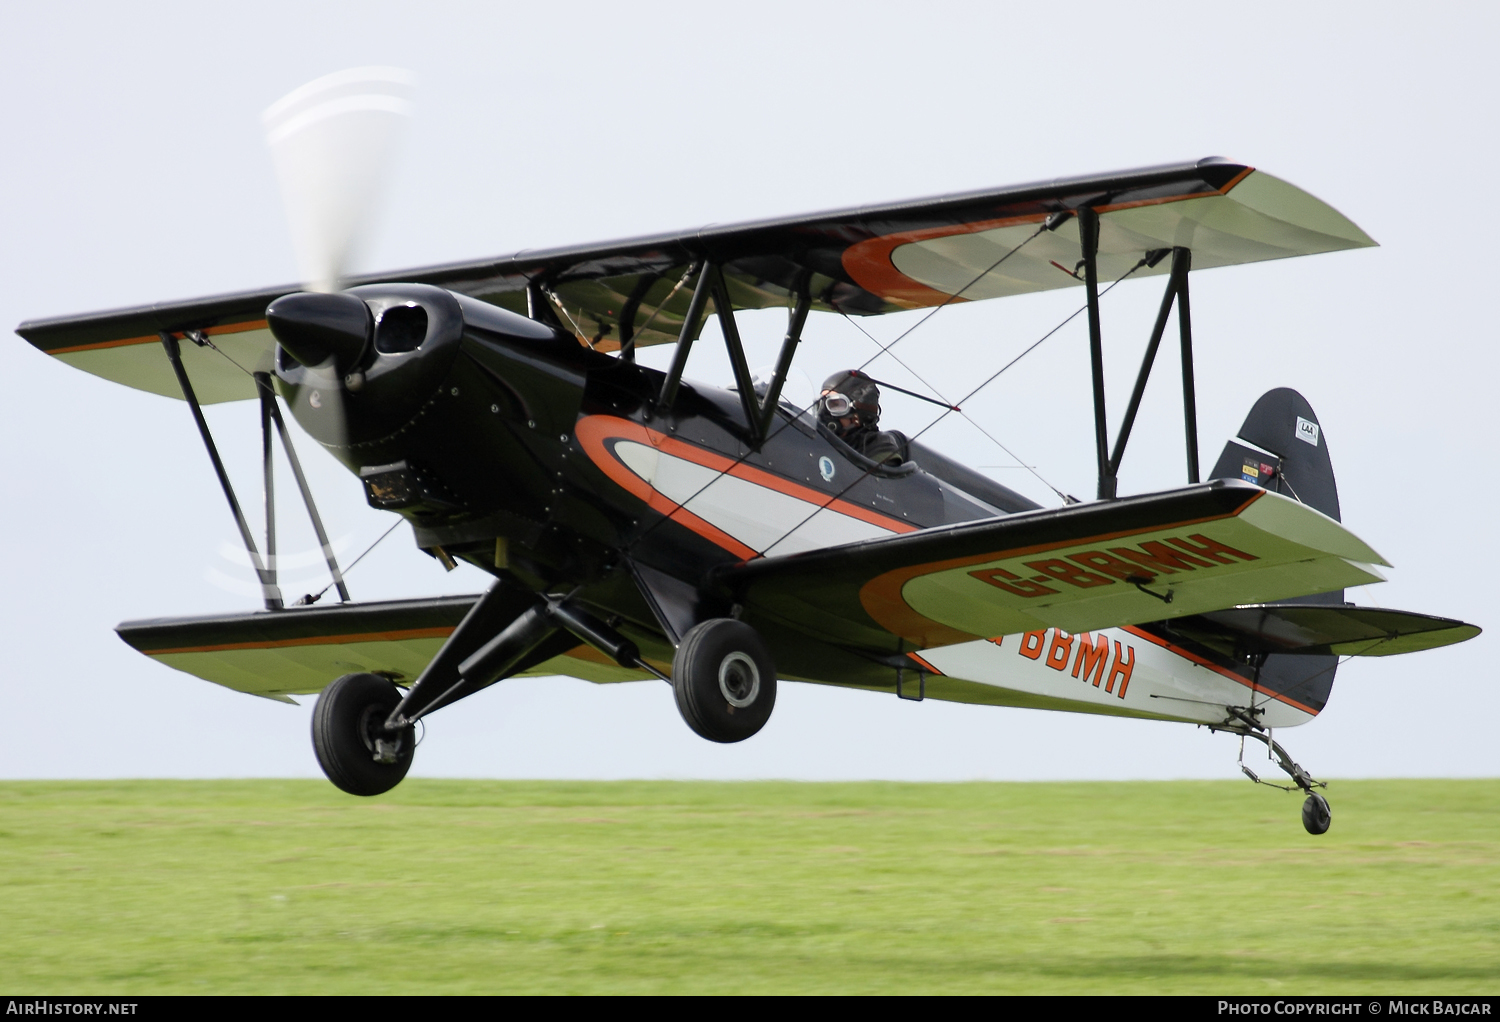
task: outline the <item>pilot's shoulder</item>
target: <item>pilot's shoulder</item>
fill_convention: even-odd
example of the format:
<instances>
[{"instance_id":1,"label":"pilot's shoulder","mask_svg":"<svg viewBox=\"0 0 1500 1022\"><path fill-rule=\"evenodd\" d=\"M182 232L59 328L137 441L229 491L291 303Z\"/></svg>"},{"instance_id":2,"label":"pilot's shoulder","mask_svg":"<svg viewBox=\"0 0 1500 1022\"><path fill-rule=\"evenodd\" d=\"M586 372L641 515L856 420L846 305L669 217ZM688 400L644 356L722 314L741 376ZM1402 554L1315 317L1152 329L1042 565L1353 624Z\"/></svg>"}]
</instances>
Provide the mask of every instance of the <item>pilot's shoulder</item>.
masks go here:
<instances>
[{"instance_id":1,"label":"pilot's shoulder","mask_svg":"<svg viewBox=\"0 0 1500 1022\"><path fill-rule=\"evenodd\" d=\"M890 464L899 464L907 459L907 442L904 436L894 431L879 431L870 433L864 441L862 453L875 462Z\"/></svg>"}]
</instances>

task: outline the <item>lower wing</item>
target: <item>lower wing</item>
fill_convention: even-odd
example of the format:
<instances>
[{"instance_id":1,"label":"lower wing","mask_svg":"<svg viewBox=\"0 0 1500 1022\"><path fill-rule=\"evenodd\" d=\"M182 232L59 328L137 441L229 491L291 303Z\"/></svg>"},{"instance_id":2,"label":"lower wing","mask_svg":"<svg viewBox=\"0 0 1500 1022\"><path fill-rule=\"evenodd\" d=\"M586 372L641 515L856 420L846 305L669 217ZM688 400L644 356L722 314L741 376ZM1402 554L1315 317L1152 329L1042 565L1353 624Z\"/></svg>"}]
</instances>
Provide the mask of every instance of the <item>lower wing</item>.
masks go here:
<instances>
[{"instance_id":1,"label":"lower wing","mask_svg":"<svg viewBox=\"0 0 1500 1022\"><path fill-rule=\"evenodd\" d=\"M290 703L290 695L316 693L340 675L359 672L378 673L406 685L416 679L479 597L473 595L335 606L273 613L264 612L208 617L142 620L121 624L116 631L133 648L170 667L238 691ZM568 675L599 683L648 679L646 672L622 668L593 649L564 638L558 648L543 647L536 662L524 665L517 673L525 675Z\"/></svg>"},{"instance_id":2,"label":"lower wing","mask_svg":"<svg viewBox=\"0 0 1500 1022\"><path fill-rule=\"evenodd\" d=\"M1218 480L1169 492L1011 515L740 564L718 571L712 581L756 619L771 621L848 646L892 652L898 638L906 651L1053 627L1076 632L1182 617L1383 581L1381 556L1336 521L1300 503L1240 481Z\"/></svg>"}]
</instances>

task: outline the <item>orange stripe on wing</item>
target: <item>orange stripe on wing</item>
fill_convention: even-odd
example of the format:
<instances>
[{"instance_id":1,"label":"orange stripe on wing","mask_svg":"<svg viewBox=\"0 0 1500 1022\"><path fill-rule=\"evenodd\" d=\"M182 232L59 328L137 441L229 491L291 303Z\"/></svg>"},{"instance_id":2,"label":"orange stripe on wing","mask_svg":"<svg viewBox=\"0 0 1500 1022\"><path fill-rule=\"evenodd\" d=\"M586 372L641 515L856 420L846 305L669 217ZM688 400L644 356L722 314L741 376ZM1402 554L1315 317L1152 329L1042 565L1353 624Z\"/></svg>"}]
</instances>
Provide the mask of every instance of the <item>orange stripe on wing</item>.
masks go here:
<instances>
[{"instance_id":1,"label":"orange stripe on wing","mask_svg":"<svg viewBox=\"0 0 1500 1022\"><path fill-rule=\"evenodd\" d=\"M907 244L1043 221L1049 213L1043 212L1034 214L893 233L857 242L846 249L842 258L843 266L861 287L895 304L910 308L929 307L951 301L965 301L914 280L897 269L892 258L895 249ZM1225 195L1255 169L1246 167L1220 189L1097 206L1095 211L1101 214L1122 210Z\"/></svg>"},{"instance_id":2,"label":"orange stripe on wing","mask_svg":"<svg viewBox=\"0 0 1500 1022\"><path fill-rule=\"evenodd\" d=\"M1046 219L1047 212L1020 216L899 232L857 242L846 249L842 257L843 266L858 284L874 294L908 308L928 307L950 301L966 301L917 282L897 269L892 260L893 250L906 244L1030 223L1039 223Z\"/></svg>"},{"instance_id":3,"label":"orange stripe on wing","mask_svg":"<svg viewBox=\"0 0 1500 1022\"><path fill-rule=\"evenodd\" d=\"M254 640L245 642L174 648L141 650L149 656L259 649L274 649L321 645L335 645L348 643L394 641L425 638L445 638L453 633L456 626L442 626L438 627L337 635L304 637L276 640Z\"/></svg>"},{"instance_id":4,"label":"orange stripe on wing","mask_svg":"<svg viewBox=\"0 0 1500 1022\"><path fill-rule=\"evenodd\" d=\"M108 349L151 343L159 343L161 337L154 335L128 338L57 348L48 350L46 354L53 355ZM226 324L205 328L202 332L209 336L216 336L268 329L267 320L261 320ZM173 335L180 339L185 335L181 332L177 332Z\"/></svg>"}]
</instances>

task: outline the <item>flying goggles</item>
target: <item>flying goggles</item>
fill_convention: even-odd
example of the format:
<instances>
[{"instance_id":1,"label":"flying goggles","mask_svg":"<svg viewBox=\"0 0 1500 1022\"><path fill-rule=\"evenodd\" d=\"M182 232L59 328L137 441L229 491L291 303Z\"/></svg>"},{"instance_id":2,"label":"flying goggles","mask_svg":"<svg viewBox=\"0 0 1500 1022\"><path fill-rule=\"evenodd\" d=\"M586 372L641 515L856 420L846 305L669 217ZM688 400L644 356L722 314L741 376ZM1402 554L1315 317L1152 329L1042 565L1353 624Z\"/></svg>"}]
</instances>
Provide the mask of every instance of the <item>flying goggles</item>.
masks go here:
<instances>
[{"instance_id":1,"label":"flying goggles","mask_svg":"<svg viewBox=\"0 0 1500 1022\"><path fill-rule=\"evenodd\" d=\"M833 392L824 395L822 402L825 411L834 418L842 418L854 414L854 406L849 397L841 393Z\"/></svg>"}]
</instances>

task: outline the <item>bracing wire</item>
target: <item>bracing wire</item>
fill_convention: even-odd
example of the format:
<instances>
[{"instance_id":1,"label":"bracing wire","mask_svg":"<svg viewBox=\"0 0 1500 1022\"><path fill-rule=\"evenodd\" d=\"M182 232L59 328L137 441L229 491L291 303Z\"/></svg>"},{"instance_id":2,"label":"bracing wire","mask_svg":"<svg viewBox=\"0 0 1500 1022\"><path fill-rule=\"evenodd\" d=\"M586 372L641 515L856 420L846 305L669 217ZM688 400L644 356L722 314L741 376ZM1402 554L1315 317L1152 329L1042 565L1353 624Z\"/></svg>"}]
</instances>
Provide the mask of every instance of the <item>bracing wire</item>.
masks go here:
<instances>
[{"instance_id":1,"label":"bracing wire","mask_svg":"<svg viewBox=\"0 0 1500 1022\"><path fill-rule=\"evenodd\" d=\"M217 353L241 371L253 379L255 374L237 361L227 353L218 347L204 331L194 331L189 334L189 339L208 347Z\"/></svg>"},{"instance_id":2,"label":"bracing wire","mask_svg":"<svg viewBox=\"0 0 1500 1022\"><path fill-rule=\"evenodd\" d=\"M919 327L930 321L935 314L955 301L1037 237L1049 229L1050 218L1038 226L1036 230L1005 253L998 259L957 291L951 294L918 321L887 344L882 345L872 337L881 350L859 365L855 371L861 371L881 356L887 353ZM674 502L675 506L664 515L649 523L623 550L628 555L640 542L660 525L674 517L679 510L684 510L688 504L714 485L750 457L751 451L747 450L718 472L706 483L681 502ZM799 409L798 414L789 418L773 432L764 438L763 445L773 439L816 406L819 398L815 398L813 402ZM687 278L678 283L679 289ZM786 538L784 534L776 543ZM847 489L830 500L842 495ZM822 510L826 503L817 509Z\"/></svg>"},{"instance_id":3,"label":"bracing wire","mask_svg":"<svg viewBox=\"0 0 1500 1022\"><path fill-rule=\"evenodd\" d=\"M882 346L882 351L868 360L859 368L863 368L925 324L937 314L990 274L1017 252L1041 234L1051 229L1048 224L1055 226L1050 216L1040 224L1034 232L1011 249L959 290L951 294L914 324L901 333L887 345Z\"/></svg>"},{"instance_id":4,"label":"bracing wire","mask_svg":"<svg viewBox=\"0 0 1500 1022\"><path fill-rule=\"evenodd\" d=\"M966 394L951 405L962 406L1001 375L1019 362L1088 308L1086 303L1065 318L1035 342ZM801 528L815 516L841 498L870 475L872 470L867 468L839 492L831 496L769 545L758 552L763 556ZM1143 260L1099 293L1099 300L1147 263ZM952 407L942 412L910 439L915 441L952 413Z\"/></svg>"},{"instance_id":5,"label":"bracing wire","mask_svg":"<svg viewBox=\"0 0 1500 1022\"><path fill-rule=\"evenodd\" d=\"M1372 640L1358 652L1336 657L1335 663L1316 670L1287 687L1289 691L1294 691L1324 674L1333 672L1357 656L1367 655L1369 651L1383 643L1391 641L1397 636L1387 635ZM1267 697L1263 706L1279 694L1259 683L1259 670L1256 679L1253 684L1251 696L1251 709L1255 708L1254 698L1257 692L1264 691Z\"/></svg>"},{"instance_id":6,"label":"bracing wire","mask_svg":"<svg viewBox=\"0 0 1500 1022\"><path fill-rule=\"evenodd\" d=\"M207 334L197 331L189 339L208 347L220 355L242 372L254 379L255 374L218 347ZM346 579L350 571L397 528L403 520L399 518L390 527L346 567L339 574ZM312 605L322 598L329 590L338 584L338 579L331 581L315 594L306 594L298 601L298 605Z\"/></svg>"},{"instance_id":7,"label":"bracing wire","mask_svg":"<svg viewBox=\"0 0 1500 1022\"><path fill-rule=\"evenodd\" d=\"M1041 475L1034 466L1025 464L1021 458L995 437L976 420L960 407L952 406L955 411L1021 467L1028 471L1051 490L1066 504L1076 503L1076 499L1062 491ZM943 393L898 356L886 349L887 354L903 368L941 399L943 404L952 405ZM840 311L841 315L873 343L879 346L880 342L860 324Z\"/></svg>"},{"instance_id":8,"label":"bracing wire","mask_svg":"<svg viewBox=\"0 0 1500 1022\"><path fill-rule=\"evenodd\" d=\"M397 521L393 523L390 527L346 567L342 569L341 573L345 578L361 560L393 532L405 520L398 517ZM333 587L337 582L330 582L315 594L309 594L303 597L299 603L304 603L308 605L315 603Z\"/></svg>"},{"instance_id":9,"label":"bracing wire","mask_svg":"<svg viewBox=\"0 0 1500 1022\"><path fill-rule=\"evenodd\" d=\"M683 276L673 287L666 296L657 303L651 314L642 325L633 329L633 336L641 336L651 325L666 305L687 282L691 278L694 266L690 264Z\"/></svg>"},{"instance_id":10,"label":"bracing wire","mask_svg":"<svg viewBox=\"0 0 1500 1022\"><path fill-rule=\"evenodd\" d=\"M682 277L656 305L644 323L633 330L633 336L640 336L655 320L665 307L692 276L696 264L691 264ZM543 286L541 289L546 297L550 299L567 320L578 338L594 348L594 343L588 341L580 322L569 313L559 295L550 288ZM584 311L580 309L580 320Z\"/></svg>"},{"instance_id":11,"label":"bracing wire","mask_svg":"<svg viewBox=\"0 0 1500 1022\"><path fill-rule=\"evenodd\" d=\"M963 286L932 308L920 319L884 345L860 325L854 324L880 349L859 365L857 372L867 367L883 355L889 355L923 384L941 397L941 392L892 352L893 348L933 318L1046 230L1048 226L1045 221L1033 232ZM957 402L949 402L944 397L945 410L911 439L917 439L938 424L955 410L1018 464L1028 469L1040 481L1067 503L1074 499L1055 487L959 407L983 389L1084 311L1085 306L1070 315ZM748 458L751 453L747 450L686 499L678 503L665 515L651 523L627 545L626 552L630 551L661 523L669 519ZM762 551L764 555L867 477L870 471L866 469L853 482L831 497ZM203 343L250 377L254 374L236 361L203 334L199 334ZM648 319L647 324L654 320L664 304L680 290L691 275L690 267ZM346 574L396 529L397 521L345 569ZM816 407L816 399L766 437L770 441L804 414ZM581 330L558 297L548 289L547 294L582 337ZM1100 298L1146 263L1142 261L1100 293ZM307 603L316 602L333 586L331 582L316 594L303 598ZM854 322L842 309L837 309L845 319Z\"/></svg>"},{"instance_id":12,"label":"bracing wire","mask_svg":"<svg viewBox=\"0 0 1500 1022\"><path fill-rule=\"evenodd\" d=\"M543 288L544 294L550 299L572 327L576 336L587 344L586 335L579 324L569 312L559 296L549 288ZM589 347L593 347L593 343L589 343Z\"/></svg>"}]
</instances>

